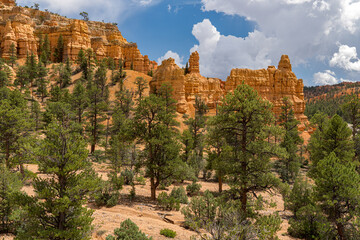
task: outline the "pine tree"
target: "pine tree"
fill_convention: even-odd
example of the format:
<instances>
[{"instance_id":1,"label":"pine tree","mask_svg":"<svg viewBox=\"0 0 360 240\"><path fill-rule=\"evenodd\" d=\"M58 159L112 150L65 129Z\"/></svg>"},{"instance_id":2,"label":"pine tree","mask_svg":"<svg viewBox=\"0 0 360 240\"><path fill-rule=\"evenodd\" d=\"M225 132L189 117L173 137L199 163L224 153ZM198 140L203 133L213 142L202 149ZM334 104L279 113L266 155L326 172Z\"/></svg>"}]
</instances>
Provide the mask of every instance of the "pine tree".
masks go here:
<instances>
[{"instance_id":1,"label":"pine tree","mask_svg":"<svg viewBox=\"0 0 360 240\"><path fill-rule=\"evenodd\" d=\"M38 65L34 54L32 52L32 54L27 56L26 63L25 63L28 79L29 77L29 82L31 87L33 87L38 74Z\"/></svg>"},{"instance_id":2,"label":"pine tree","mask_svg":"<svg viewBox=\"0 0 360 240\"><path fill-rule=\"evenodd\" d=\"M37 131L39 129L40 125L41 112L40 105L38 102L39 101L32 101L31 106L31 113L30 117L34 120L35 126L35 131Z\"/></svg>"},{"instance_id":3,"label":"pine tree","mask_svg":"<svg viewBox=\"0 0 360 240\"><path fill-rule=\"evenodd\" d=\"M77 82L74 88L71 99L72 110L76 113L76 119L79 124L82 124L83 120L83 116L86 108L88 104L88 96L87 96L85 87L83 86L81 82Z\"/></svg>"},{"instance_id":4,"label":"pine tree","mask_svg":"<svg viewBox=\"0 0 360 240\"><path fill-rule=\"evenodd\" d=\"M17 195L20 195L22 193L20 191L23 185L19 177L16 173L13 173L7 168L2 164L0 164L0 233L15 233L16 229L16 224L19 219L16 218L16 212L19 208L17 201Z\"/></svg>"},{"instance_id":5,"label":"pine tree","mask_svg":"<svg viewBox=\"0 0 360 240\"><path fill-rule=\"evenodd\" d=\"M226 143L230 148L231 155L230 158L231 171L228 173L231 190L241 201L241 210L246 216L248 208L248 194L260 190L265 190L277 184L276 178L271 172L270 157L277 152L276 146L268 142L269 128L273 123L273 115L271 111L271 105L260 97L257 92L247 85L241 84L235 89L233 93L229 93L223 101L223 105L219 107L219 114L214 117L212 124L217 127L222 132L222 136L226 139Z\"/></svg>"},{"instance_id":6,"label":"pine tree","mask_svg":"<svg viewBox=\"0 0 360 240\"><path fill-rule=\"evenodd\" d=\"M209 125L208 130L206 137L205 142L207 146L207 169L215 170L218 182L218 189L221 194L223 187L223 182L225 177L231 168L231 164L228 164L230 161L229 157L231 157L231 147L228 146L222 134L222 131L220 127L212 124L211 119Z\"/></svg>"},{"instance_id":7,"label":"pine tree","mask_svg":"<svg viewBox=\"0 0 360 240\"><path fill-rule=\"evenodd\" d=\"M335 152L332 152L317 163L316 169L316 173L313 177L315 182L314 194L322 211L326 215L329 222L334 225L337 233L337 239L343 240L348 239L358 239L360 235L357 229L356 219L360 217L360 211L358 207L360 203L360 177L356 169L356 165L350 160L341 159L337 157Z\"/></svg>"},{"instance_id":8,"label":"pine tree","mask_svg":"<svg viewBox=\"0 0 360 240\"><path fill-rule=\"evenodd\" d=\"M10 46L10 53L9 64L10 62L12 69L14 66L15 63L16 65L17 55L17 51L15 47L15 45L13 42Z\"/></svg>"},{"instance_id":9,"label":"pine tree","mask_svg":"<svg viewBox=\"0 0 360 240\"><path fill-rule=\"evenodd\" d=\"M42 101L43 103L44 98L48 96L48 92L47 87L48 82L46 79L47 74L47 70L43 64L39 61L37 69L38 69L37 79L36 80L37 90L37 94L40 95Z\"/></svg>"},{"instance_id":10,"label":"pine tree","mask_svg":"<svg viewBox=\"0 0 360 240\"><path fill-rule=\"evenodd\" d=\"M90 239L91 231L92 211L83 206L87 195L89 191L94 189L97 184L95 175L87 158L86 143L78 133L70 128L55 122L50 124L46 132L46 137L42 142L37 154L39 159L38 163L40 172L48 176L45 178L39 177L35 179L33 186L36 194L34 197L27 210L27 215L24 219L25 221L26 231L20 233L19 239L57 239L62 240L71 239L75 240Z\"/></svg>"},{"instance_id":11,"label":"pine tree","mask_svg":"<svg viewBox=\"0 0 360 240\"><path fill-rule=\"evenodd\" d=\"M179 155L180 146L176 138L177 133L174 128L177 124L175 120L175 104L171 108L167 106L165 98L152 94L148 97L146 97L139 101L135 113L135 132L139 141L145 145L143 152L145 159L144 165L146 166L148 175L150 177L151 191L151 199L156 200L156 190L162 181L172 176L179 165L181 161Z\"/></svg>"},{"instance_id":12,"label":"pine tree","mask_svg":"<svg viewBox=\"0 0 360 240\"><path fill-rule=\"evenodd\" d=\"M29 124L31 124L26 107L25 99L21 95L18 91L11 91L5 88L1 89L2 97L0 94L0 148L4 156L4 160L6 167L10 168L14 166L14 162L11 161L18 148L21 141L27 135L30 128Z\"/></svg>"},{"instance_id":13,"label":"pine tree","mask_svg":"<svg viewBox=\"0 0 360 240\"><path fill-rule=\"evenodd\" d=\"M354 158L354 151L353 142L351 138L351 131L348 127L346 122L338 115L334 115L329 122L329 123L323 126L316 131L311 138L309 143L308 148L310 152L310 158L313 164L313 169L316 170L316 166L318 162L328 156L333 151L338 159L349 161L348 160Z\"/></svg>"},{"instance_id":14,"label":"pine tree","mask_svg":"<svg viewBox=\"0 0 360 240\"><path fill-rule=\"evenodd\" d=\"M21 91L22 90L26 88L26 87L30 82L29 77L30 79L29 73L26 66L19 66L19 67L16 72L16 78L14 82L15 87L16 86L19 86Z\"/></svg>"},{"instance_id":15,"label":"pine tree","mask_svg":"<svg viewBox=\"0 0 360 240\"><path fill-rule=\"evenodd\" d=\"M195 111L195 118L190 118L184 121L185 125L187 125L192 139L192 145L191 152L188 157L187 162L195 171L196 176L198 176L200 170L204 168L203 156L204 144L204 134L207 118L205 115L208 111L208 107L203 100L196 96L194 105Z\"/></svg>"},{"instance_id":16,"label":"pine tree","mask_svg":"<svg viewBox=\"0 0 360 240\"><path fill-rule=\"evenodd\" d=\"M45 66L49 63L51 54L50 46L50 42L49 39L48 34L46 34L44 39L43 44L41 48L40 60Z\"/></svg>"},{"instance_id":17,"label":"pine tree","mask_svg":"<svg viewBox=\"0 0 360 240\"><path fill-rule=\"evenodd\" d=\"M63 62L64 46L64 42L62 34L60 34L57 41L57 45L54 51L54 61L59 63Z\"/></svg>"},{"instance_id":18,"label":"pine tree","mask_svg":"<svg viewBox=\"0 0 360 240\"><path fill-rule=\"evenodd\" d=\"M189 70L189 65L187 61L184 71L184 75L186 75L191 72Z\"/></svg>"},{"instance_id":19,"label":"pine tree","mask_svg":"<svg viewBox=\"0 0 360 240\"><path fill-rule=\"evenodd\" d=\"M8 76L6 72L2 70L0 70L0 88L5 87L9 85L9 81Z\"/></svg>"},{"instance_id":20,"label":"pine tree","mask_svg":"<svg viewBox=\"0 0 360 240\"><path fill-rule=\"evenodd\" d=\"M299 145L303 143L303 141L299 135L298 128L299 121L295 117L293 109L292 110L293 105L289 98L286 97L282 99L283 103L282 107L282 111L279 118L280 124L283 128L285 130L285 134L282 141L281 140L280 146L286 150L286 156L278 161L278 171L282 180L288 183L293 182L296 178L300 168L301 162L301 158L298 154L299 149Z\"/></svg>"},{"instance_id":21,"label":"pine tree","mask_svg":"<svg viewBox=\"0 0 360 240\"><path fill-rule=\"evenodd\" d=\"M138 97L139 102L143 97L144 93L144 91L148 88L147 84L147 81L143 78L142 77L138 77L135 79L136 91L137 92L135 92Z\"/></svg>"},{"instance_id":22,"label":"pine tree","mask_svg":"<svg viewBox=\"0 0 360 240\"><path fill-rule=\"evenodd\" d=\"M95 151L96 146L99 142L104 126L102 123L106 118L106 113L108 109L108 105L107 98L108 94L104 94L100 88L95 84L91 84L88 88L87 93L89 101L88 108L86 115L89 123L87 127L87 132L88 130L90 140L91 148L91 154Z\"/></svg>"},{"instance_id":23,"label":"pine tree","mask_svg":"<svg viewBox=\"0 0 360 240\"><path fill-rule=\"evenodd\" d=\"M351 124L352 126L352 138L354 142L355 157L357 161L359 161L360 151L360 137L358 134L359 129L360 125L360 100L357 94L355 96L355 94L351 96L350 96L349 100L344 104L343 103L342 109L344 114L345 120Z\"/></svg>"}]
</instances>

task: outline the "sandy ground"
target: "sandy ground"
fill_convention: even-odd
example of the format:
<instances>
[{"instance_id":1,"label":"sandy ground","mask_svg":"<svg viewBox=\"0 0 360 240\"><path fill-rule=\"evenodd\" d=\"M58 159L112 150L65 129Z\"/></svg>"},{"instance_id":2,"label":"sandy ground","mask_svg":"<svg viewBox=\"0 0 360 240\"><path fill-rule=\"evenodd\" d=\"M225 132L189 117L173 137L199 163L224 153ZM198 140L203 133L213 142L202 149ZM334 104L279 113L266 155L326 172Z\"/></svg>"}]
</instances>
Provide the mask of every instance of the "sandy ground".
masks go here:
<instances>
[{"instance_id":1,"label":"sandy ground","mask_svg":"<svg viewBox=\"0 0 360 240\"><path fill-rule=\"evenodd\" d=\"M129 199L130 186L125 186L121 191L121 196L118 205L110 208L103 207L99 208L90 203L86 206L94 210L93 217L93 224L94 228L92 238L94 240L105 240L106 236L112 233L114 229L119 227L121 222L129 218L139 226L140 230L149 236L152 236L154 240L163 240L169 239L159 234L161 229L168 228L176 231L177 235L174 239L181 240L190 240L191 236L196 235L196 233L181 227L184 219L180 211L161 211L156 205L156 203L150 200L150 184L147 179L146 185L136 185L136 198L132 203ZM277 193L270 194L268 193L262 193L263 197L270 202L276 202L276 206L272 208L268 208L262 211L263 214L271 214L275 212L279 213L283 220L280 231L276 235L282 240L295 240L287 235L288 219L292 214L288 211L283 211L283 201L281 195ZM201 191L209 190L214 192L218 190L218 184L214 182L210 182L198 181L202 186ZM107 168L106 164L94 164L95 170L106 179ZM165 222L158 213L166 213L168 218L174 222L174 224ZM26 186L22 189L30 195L35 195L31 186ZM36 165L31 164L26 166L27 169L34 172L39 172ZM13 236L0 235L0 240L12 240ZM174 186L170 186L167 190L163 190L169 193ZM185 188L189 181L183 184L179 184L175 186L183 185ZM163 191L159 190L156 194L159 194ZM46 177L44 174L38 176ZM225 184L224 190L228 188Z\"/></svg>"}]
</instances>

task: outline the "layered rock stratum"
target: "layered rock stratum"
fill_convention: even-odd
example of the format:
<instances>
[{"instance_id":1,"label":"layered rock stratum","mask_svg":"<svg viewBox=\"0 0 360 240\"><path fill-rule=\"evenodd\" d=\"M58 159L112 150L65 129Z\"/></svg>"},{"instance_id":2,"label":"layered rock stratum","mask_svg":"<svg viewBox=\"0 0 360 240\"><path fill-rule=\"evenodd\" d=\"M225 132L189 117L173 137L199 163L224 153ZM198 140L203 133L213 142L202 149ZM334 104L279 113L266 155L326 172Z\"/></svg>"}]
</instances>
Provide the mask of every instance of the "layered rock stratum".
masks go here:
<instances>
[{"instance_id":1,"label":"layered rock stratum","mask_svg":"<svg viewBox=\"0 0 360 240\"><path fill-rule=\"evenodd\" d=\"M261 96L269 101L273 104L273 111L276 117L280 116L283 97L288 97L293 103L293 108L297 119L301 121L300 129L304 130L304 124L307 123L307 117L304 115L305 105L303 90L303 83L302 79L298 79L292 70L289 58L286 54L282 56L277 69L273 66L270 66L266 69L255 70L245 69L232 69L230 75L225 83L219 79L203 77L200 73L199 64L199 54L195 52L191 54L189 61L189 73L185 75L184 70L177 66L172 58L163 61L156 71L150 84L150 91L154 92L158 88L164 83L171 84L174 90L174 98L178 101L177 106L178 112L193 116L195 111L194 106L196 95L206 102L210 110L210 114L214 114L216 109L217 104L221 104L221 100L227 93L232 91L240 84L244 83L254 88Z\"/></svg>"},{"instance_id":2,"label":"layered rock stratum","mask_svg":"<svg viewBox=\"0 0 360 240\"><path fill-rule=\"evenodd\" d=\"M115 24L108 23L71 19L52 13L24 7L17 6L14 0L0 0L0 27L1 57L7 58L11 55L10 46L14 43L17 53L18 59L26 58L27 55L32 53L37 54L38 52L40 39L44 39L47 34L49 38L51 51L54 52L59 36L62 35L64 42L64 51L63 58L66 59L76 60L78 53L81 49L85 50L91 47L99 60L105 57L110 57L114 58L116 62L122 58L125 68L145 73L156 69L158 63L149 60L148 56L143 56L140 52L136 43L128 42L122 35Z\"/></svg>"}]
</instances>

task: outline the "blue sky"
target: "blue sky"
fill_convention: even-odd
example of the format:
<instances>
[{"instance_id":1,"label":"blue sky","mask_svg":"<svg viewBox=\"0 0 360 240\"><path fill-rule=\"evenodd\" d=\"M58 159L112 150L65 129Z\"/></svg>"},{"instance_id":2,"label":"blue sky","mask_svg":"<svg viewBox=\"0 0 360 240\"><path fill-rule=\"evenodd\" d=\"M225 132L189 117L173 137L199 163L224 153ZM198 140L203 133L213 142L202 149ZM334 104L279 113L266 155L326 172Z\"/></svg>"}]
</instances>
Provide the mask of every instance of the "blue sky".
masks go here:
<instances>
[{"instance_id":1,"label":"blue sky","mask_svg":"<svg viewBox=\"0 0 360 240\"><path fill-rule=\"evenodd\" d=\"M40 5L40 9L46 9L73 18L80 18L79 13L85 11L89 13L90 19L108 22L117 22L119 29L128 41L136 42L143 55L149 55L150 59L160 62L167 57L173 57L179 65L184 65L188 59L190 52L197 50L200 55L200 70L203 75L209 77L217 77L225 80L232 68L249 68L253 69L266 68L270 65L277 65L282 54L289 54L293 69L298 78L303 78L305 85L314 85L333 84L345 81L360 81L360 60L357 53L360 48L360 0L225 0L76 0L36 0ZM18 0L19 5L33 5L33 0Z\"/></svg>"}]
</instances>

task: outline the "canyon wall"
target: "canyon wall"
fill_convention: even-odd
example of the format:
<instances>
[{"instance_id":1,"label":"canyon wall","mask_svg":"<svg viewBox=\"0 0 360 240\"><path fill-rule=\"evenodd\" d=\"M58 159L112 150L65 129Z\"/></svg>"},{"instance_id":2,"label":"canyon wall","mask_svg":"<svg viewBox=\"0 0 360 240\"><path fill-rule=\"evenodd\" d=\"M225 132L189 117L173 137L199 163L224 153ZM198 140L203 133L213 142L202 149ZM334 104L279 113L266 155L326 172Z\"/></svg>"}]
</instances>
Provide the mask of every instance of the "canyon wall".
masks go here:
<instances>
[{"instance_id":1,"label":"canyon wall","mask_svg":"<svg viewBox=\"0 0 360 240\"><path fill-rule=\"evenodd\" d=\"M150 85L152 93L164 83L168 83L172 85L174 90L174 98L178 101L177 106L178 113L185 113L193 117L195 111L193 106L195 102L196 95L206 102L210 110L210 114L214 114L216 110L216 105L221 103L221 99L227 93L234 90L237 86L243 82L251 86L264 98L270 101L273 105L273 112L277 118L281 112L282 98L287 97L294 103L293 108L297 119L301 121L300 130L305 128L304 124L307 123L307 117L304 115L305 105L303 90L303 83L302 79L297 79L296 75L292 72L290 61L287 55L282 56L277 69L273 66L270 66L266 69L255 70L245 69L233 69L230 74L226 82L213 78L207 78L200 75L199 64L199 56L197 52L191 54L189 61L189 73L185 75L184 69L176 65L174 59L170 59L164 60L155 73Z\"/></svg>"},{"instance_id":2,"label":"canyon wall","mask_svg":"<svg viewBox=\"0 0 360 240\"><path fill-rule=\"evenodd\" d=\"M78 53L81 49L85 50L91 47L99 60L105 57L110 57L114 58L116 63L121 58L126 68L145 73L156 69L157 63L149 60L148 56L143 56L137 47L136 43L127 42L115 24L91 21L85 21L74 19L69 19L53 13L41 11L35 9L16 6L15 2L11 0L0 0L0 37L1 57L7 58L11 55L10 46L14 43L19 60L24 58L31 53L38 54L40 38L44 39L47 34L50 41L51 53L55 50L59 36L62 35L64 42L64 59L69 58L76 61Z\"/></svg>"}]
</instances>

